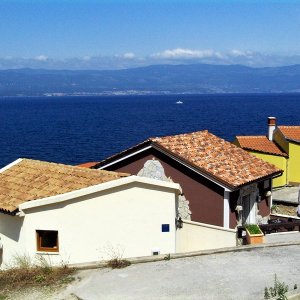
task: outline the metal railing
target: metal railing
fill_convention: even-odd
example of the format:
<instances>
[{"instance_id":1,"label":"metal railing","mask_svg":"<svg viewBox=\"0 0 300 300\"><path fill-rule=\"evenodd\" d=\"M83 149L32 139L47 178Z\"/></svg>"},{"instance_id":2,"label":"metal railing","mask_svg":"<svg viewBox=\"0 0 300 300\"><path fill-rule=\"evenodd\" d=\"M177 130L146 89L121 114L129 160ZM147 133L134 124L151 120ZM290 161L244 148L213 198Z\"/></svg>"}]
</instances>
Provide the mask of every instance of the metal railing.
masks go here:
<instances>
[{"instance_id":1,"label":"metal railing","mask_svg":"<svg viewBox=\"0 0 300 300\"><path fill-rule=\"evenodd\" d=\"M280 219L276 219L274 220L270 220L270 223L268 224L263 224L259 225L260 228L264 234L267 234L277 232L296 231L300 231L300 221L298 220L291 220L287 221Z\"/></svg>"},{"instance_id":2,"label":"metal railing","mask_svg":"<svg viewBox=\"0 0 300 300\"><path fill-rule=\"evenodd\" d=\"M281 232L295 231L299 231L300 233L300 220L296 220L291 218L292 219L271 219L268 224L260 224L259 226L264 235L272 233ZM246 230L244 226L238 226L237 231L237 235L238 239L243 237L242 232Z\"/></svg>"}]
</instances>

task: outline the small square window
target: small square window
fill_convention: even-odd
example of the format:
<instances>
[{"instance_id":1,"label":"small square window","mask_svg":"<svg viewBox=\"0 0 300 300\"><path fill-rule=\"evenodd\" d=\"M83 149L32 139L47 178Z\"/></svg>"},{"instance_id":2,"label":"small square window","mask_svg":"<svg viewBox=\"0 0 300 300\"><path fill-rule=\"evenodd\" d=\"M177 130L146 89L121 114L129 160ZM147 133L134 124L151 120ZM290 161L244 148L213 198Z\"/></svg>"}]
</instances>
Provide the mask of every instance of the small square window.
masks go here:
<instances>
[{"instance_id":1,"label":"small square window","mask_svg":"<svg viewBox=\"0 0 300 300\"><path fill-rule=\"evenodd\" d=\"M38 230L36 231L37 239L37 249L38 251L53 252L57 252L59 251L58 242L58 231L42 230Z\"/></svg>"},{"instance_id":2,"label":"small square window","mask_svg":"<svg viewBox=\"0 0 300 300\"><path fill-rule=\"evenodd\" d=\"M169 224L162 224L162 232L169 232L170 231Z\"/></svg>"}]
</instances>

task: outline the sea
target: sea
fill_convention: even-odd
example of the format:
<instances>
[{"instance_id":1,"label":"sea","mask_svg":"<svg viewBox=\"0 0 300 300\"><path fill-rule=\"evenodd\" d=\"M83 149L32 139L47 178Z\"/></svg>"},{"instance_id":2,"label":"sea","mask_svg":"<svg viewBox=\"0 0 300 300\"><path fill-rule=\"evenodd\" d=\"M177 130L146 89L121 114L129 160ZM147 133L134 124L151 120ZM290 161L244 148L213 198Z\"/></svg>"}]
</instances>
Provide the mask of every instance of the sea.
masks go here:
<instances>
[{"instance_id":1,"label":"sea","mask_svg":"<svg viewBox=\"0 0 300 300\"><path fill-rule=\"evenodd\" d=\"M90 161L99 161L128 148L151 137L164 136L203 130L208 130L212 133L229 141L233 141L236 135L267 135L267 116L276 116L278 125L300 125L300 94L214 94L210 95L157 95L137 96L57 97L0 97L0 168L19 158L29 158L75 165Z\"/></svg>"}]
</instances>

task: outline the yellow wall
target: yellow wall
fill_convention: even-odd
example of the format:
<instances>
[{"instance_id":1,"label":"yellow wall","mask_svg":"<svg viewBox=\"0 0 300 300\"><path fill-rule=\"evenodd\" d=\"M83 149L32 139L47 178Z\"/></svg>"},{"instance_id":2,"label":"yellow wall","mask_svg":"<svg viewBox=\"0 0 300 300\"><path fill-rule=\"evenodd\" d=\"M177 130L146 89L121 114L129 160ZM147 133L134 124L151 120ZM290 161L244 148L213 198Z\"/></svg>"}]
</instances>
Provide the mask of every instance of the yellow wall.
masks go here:
<instances>
[{"instance_id":1,"label":"yellow wall","mask_svg":"<svg viewBox=\"0 0 300 300\"><path fill-rule=\"evenodd\" d=\"M274 165L278 168L283 170L284 171L282 175L272 180L272 183L273 187L277 187L286 185L287 183L287 158L282 156L272 155L261 153L256 152L248 151L250 153L261 159Z\"/></svg>"},{"instance_id":2,"label":"yellow wall","mask_svg":"<svg viewBox=\"0 0 300 300\"><path fill-rule=\"evenodd\" d=\"M292 183L300 183L300 145L295 143L289 142L289 153L288 172L288 181Z\"/></svg>"},{"instance_id":3,"label":"yellow wall","mask_svg":"<svg viewBox=\"0 0 300 300\"><path fill-rule=\"evenodd\" d=\"M284 153L289 153L289 144L281 133L277 130L275 130L273 140L286 152Z\"/></svg>"},{"instance_id":4,"label":"yellow wall","mask_svg":"<svg viewBox=\"0 0 300 300\"><path fill-rule=\"evenodd\" d=\"M275 130L274 137L274 139L276 142L289 156L287 169L288 183L300 183L300 145L292 142L287 141L281 133L277 130Z\"/></svg>"}]
</instances>

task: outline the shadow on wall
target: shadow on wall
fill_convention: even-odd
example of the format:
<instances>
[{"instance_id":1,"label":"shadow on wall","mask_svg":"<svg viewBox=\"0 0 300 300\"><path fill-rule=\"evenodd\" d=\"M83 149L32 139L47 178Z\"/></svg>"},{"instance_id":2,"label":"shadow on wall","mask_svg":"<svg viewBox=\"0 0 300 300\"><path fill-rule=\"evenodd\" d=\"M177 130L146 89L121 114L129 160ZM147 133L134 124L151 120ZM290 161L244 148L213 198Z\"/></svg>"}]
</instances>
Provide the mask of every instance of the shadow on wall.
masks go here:
<instances>
[{"instance_id":1,"label":"shadow on wall","mask_svg":"<svg viewBox=\"0 0 300 300\"><path fill-rule=\"evenodd\" d=\"M5 214L0 213L0 232L1 236L4 236L16 242L18 242L20 237L20 232L23 225L24 218L19 217L17 216L13 216Z\"/></svg>"},{"instance_id":2,"label":"shadow on wall","mask_svg":"<svg viewBox=\"0 0 300 300\"><path fill-rule=\"evenodd\" d=\"M21 218L17 216L13 216L6 214L0 213L0 235L1 239L0 242L1 246L0 253L0 266L2 266L3 260L3 254L5 250L5 245L9 240L15 242L19 242L21 229L23 225L24 218ZM8 246L7 251L9 251Z\"/></svg>"}]
</instances>

